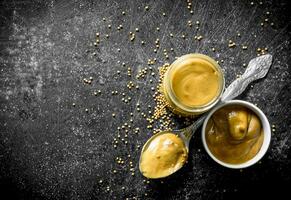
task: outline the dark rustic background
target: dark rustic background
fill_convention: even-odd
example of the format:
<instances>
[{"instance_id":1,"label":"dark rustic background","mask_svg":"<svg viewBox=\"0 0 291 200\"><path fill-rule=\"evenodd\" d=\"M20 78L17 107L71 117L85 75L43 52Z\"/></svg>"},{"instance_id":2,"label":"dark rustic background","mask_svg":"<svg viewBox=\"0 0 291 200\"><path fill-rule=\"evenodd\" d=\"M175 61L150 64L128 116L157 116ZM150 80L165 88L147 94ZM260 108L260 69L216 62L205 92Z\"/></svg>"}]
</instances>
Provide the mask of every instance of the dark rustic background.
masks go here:
<instances>
[{"instance_id":1,"label":"dark rustic background","mask_svg":"<svg viewBox=\"0 0 291 200\"><path fill-rule=\"evenodd\" d=\"M291 86L290 75L290 19L287 1L252 1L227 1L221 0L193 1L193 15L190 14L185 1L143 1L139 0L109 1L77 0L73 1L59 0L55 1L27 0L5 0L0 3L0 16L0 83L0 183L1 199L5 199L4 195L9 193L9 199L214 199L225 199L229 197L248 197L253 191L260 195L272 193L279 195L286 191L280 186L290 183L290 97ZM245 70L242 65L257 55L257 48L266 48L275 57L270 71L266 78L255 83L240 98L256 104L265 112L271 124L276 124L270 148L261 162L252 167L242 170L232 170L221 167L210 159L202 147L200 133L196 134L190 145L189 163L180 171L167 179L147 182L138 171L139 147L151 136L151 131L146 128L146 121L137 110L136 104L141 103L141 112L146 112L148 105L154 106L151 88L157 84L158 77L149 75L136 82L135 77L138 70L147 66L148 59L157 58L157 62L152 66L155 73L164 62L171 62L178 56L192 52L208 54L221 62L228 84ZM117 127L130 120L130 112L134 113L132 127L141 127L138 134L129 133L126 146L120 141L116 149L113 146L113 138L117 138ZM141 89L129 91L125 85L132 79ZM153 52L155 38L160 38L161 47L157 53ZM130 42L128 32L139 28L134 41ZM96 32L100 32L100 43L96 48L93 44ZM121 101L123 91L132 100L127 104ZM92 85L83 85L83 79L93 76ZM122 157L125 161L124 165L116 164L115 157ZM228 42L231 38L238 46L229 49ZM132 67L132 77L127 77L127 66ZM165 47L169 52L169 60L162 54ZM195 35L202 35L203 39L199 42L193 39ZM129 161L132 161L135 175L129 170ZM102 94L95 96L91 94L100 88ZM193 28L187 26L188 20L193 20ZM200 29L196 31L196 20L200 21ZM111 90L117 90L120 94L112 96ZM123 31L116 31L119 24L123 25ZM185 126L180 121L176 122L177 127ZM242 50L241 45L248 45L248 50ZM145 5L149 5L149 11L145 10ZM112 117L112 112L116 113L116 118ZM141 45L142 39L147 44ZM210 49L216 47L215 53ZM172 39L170 33L175 34ZM168 50L174 48L173 53ZM126 67L121 66L124 61Z\"/></svg>"}]
</instances>

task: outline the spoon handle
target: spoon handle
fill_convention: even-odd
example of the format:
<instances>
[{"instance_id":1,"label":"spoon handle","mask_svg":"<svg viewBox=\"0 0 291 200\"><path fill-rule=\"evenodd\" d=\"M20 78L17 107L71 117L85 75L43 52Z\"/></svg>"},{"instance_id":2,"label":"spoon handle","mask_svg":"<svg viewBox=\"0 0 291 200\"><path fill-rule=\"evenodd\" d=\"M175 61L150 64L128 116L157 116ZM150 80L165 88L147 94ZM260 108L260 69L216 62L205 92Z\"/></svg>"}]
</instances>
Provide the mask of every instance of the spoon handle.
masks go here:
<instances>
[{"instance_id":1,"label":"spoon handle","mask_svg":"<svg viewBox=\"0 0 291 200\"><path fill-rule=\"evenodd\" d=\"M224 92L222 96L220 101L216 104L216 106L222 103L222 102L230 100L235 98L242 93L251 82L262 78L267 74L270 68L272 61L272 55L268 54L261 56L255 58L250 61L247 67L247 68L242 76L231 83ZM191 138L195 132L202 124L209 112L209 111L205 113L200 117L191 125L190 126L185 128L183 132L185 139L189 142Z\"/></svg>"},{"instance_id":2,"label":"spoon handle","mask_svg":"<svg viewBox=\"0 0 291 200\"><path fill-rule=\"evenodd\" d=\"M207 116L208 112L205 113L201 116L191 125L183 129L182 133L185 139L188 143L189 145L190 140L197 129L202 125L204 121Z\"/></svg>"},{"instance_id":3,"label":"spoon handle","mask_svg":"<svg viewBox=\"0 0 291 200\"><path fill-rule=\"evenodd\" d=\"M255 80L257 80L263 78L267 73L268 72L272 62L272 56L269 54L268 54L252 59L249 63L247 68L242 76L231 83L224 92L221 98L221 101L225 101L230 100L235 98L243 92L249 84Z\"/></svg>"}]
</instances>

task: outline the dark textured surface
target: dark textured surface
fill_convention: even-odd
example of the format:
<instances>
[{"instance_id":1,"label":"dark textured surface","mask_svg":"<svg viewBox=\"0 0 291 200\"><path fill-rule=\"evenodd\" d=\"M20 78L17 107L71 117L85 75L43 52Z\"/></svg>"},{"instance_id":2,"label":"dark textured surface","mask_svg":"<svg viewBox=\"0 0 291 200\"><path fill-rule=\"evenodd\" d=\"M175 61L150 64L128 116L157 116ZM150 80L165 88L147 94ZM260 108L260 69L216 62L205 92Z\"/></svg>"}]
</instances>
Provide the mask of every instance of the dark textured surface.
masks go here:
<instances>
[{"instance_id":1,"label":"dark textured surface","mask_svg":"<svg viewBox=\"0 0 291 200\"><path fill-rule=\"evenodd\" d=\"M16 199L152 199L222 199L238 195L247 196L252 192L262 193L285 192L279 187L290 182L290 98L291 84L290 77L290 19L287 8L287 1L263 1L262 5L256 0L253 5L248 1L193 1L193 16L189 13L185 1L151 1L146 3L142 1L92 1L88 0L74 1L15 1L5 0L0 3L1 8L0 17L1 28L0 43L0 80L1 84L0 105L0 191ZM151 88L157 84L158 77L149 75L138 81L134 78L138 70L147 66L147 59L158 58L152 70L157 73L159 67L165 62L171 62L178 56L192 52L205 53L220 61L227 80L226 85L245 69L242 65L257 55L256 49L266 47L275 58L270 71L266 78L255 83L240 98L256 104L265 112L271 124L276 124L276 130L272 135L272 142L269 150L260 163L250 168L242 170L232 170L221 167L209 158L202 146L199 132L193 139L190 146L189 163L178 173L162 181L151 181L147 183L138 171L139 145L142 145L152 134L146 127L145 119L137 111L136 103L140 103L142 112L148 110L147 105L154 105ZM117 148L113 147L113 138L117 138L117 127L130 120L130 112L134 113L132 127L140 127L140 132L136 134L129 132L126 145L120 141ZM139 85L140 89L129 91L125 85L131 80ZM128 32L133 31L137 26L140 30L136 35L135 42L130 42ZM101 33L101 42L97 48L93 46L96 31ZM155 38L160 38L161 47L157 53L153 52ZM133 99L127 104L121 101L122 92ZM169 55L169 60L165 59L162 50L166 49L175 48ZM115 157L122 157L126 164L121 166L115 162ZM84 85L82 80L93 76L92 85ZM228 48L228 42L231 38L238 45L234 48ZM134 177L129 170L129 161L132 161L135 172ZM127 77L127 66L132 68L132 77ZM199 42L193 39L195 35L202 35L203 39ZM200 20L200 30L196 30L195 25L196 20ZM269 22L263 27L259 24L269 17ZM193 28L187 26L187 20L193 20ZM98 88L102 91L101 95L92 95ZM123 30L118 32L116 27L123 24ZM118 91L119 95L111 95L111 90ZM248 50L242 50L241 45L248 45ZM258 185L268 188L256 190ZM176 127L183 127L182 123L176 123ZM149 5L149 11L145 11L145 5ZM145 46L140 45L142 40L146 42ZM116 117L112 118L112 112L116 112ZM186 39L181 38L182 34L186 34ZM211 51L212 46L216 48L215 52ZM109 38L105 39L105 34L109 34ZM122 11L127 12L124 17ZM110 30L108 24L113 25ZM170 33L175 34L172 39ZM121 66L124 61L126 67ZM121 71L119 76L117 70Z\"/></svg>"}]
</instances>

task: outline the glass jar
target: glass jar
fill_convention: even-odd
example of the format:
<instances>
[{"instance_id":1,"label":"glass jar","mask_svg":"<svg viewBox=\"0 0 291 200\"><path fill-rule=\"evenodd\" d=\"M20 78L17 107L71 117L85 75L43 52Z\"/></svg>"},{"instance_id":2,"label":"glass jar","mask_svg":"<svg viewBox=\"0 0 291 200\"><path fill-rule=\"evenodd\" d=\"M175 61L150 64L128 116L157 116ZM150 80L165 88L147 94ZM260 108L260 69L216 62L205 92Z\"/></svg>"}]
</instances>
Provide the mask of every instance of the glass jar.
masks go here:
<instances>
[{"instance_id":1,"label":"glass jar","mask_svg":"<svg viewBox=\"0 0 291 200\"><path fill-rule=\"evenodd\" d=\"M194 53L196 54L188 54L180 57L170 65L165 74L162 85L163 92L168 103L170 108L175 113L184 116L195 116L201 114L205 112L215 105L219 100L221 96L224 89L225 84L224 77L223 73L220 67L216 61L208 56L201 54ZM193 97L192 100L194 99L197 103L196 104L191 102L189 97ZM186 101L182 102L181 94L184 95ZM184 76L186 80L183 80ZM181 81L176 82L181 79Z\"/></svg>"}]
</instances>

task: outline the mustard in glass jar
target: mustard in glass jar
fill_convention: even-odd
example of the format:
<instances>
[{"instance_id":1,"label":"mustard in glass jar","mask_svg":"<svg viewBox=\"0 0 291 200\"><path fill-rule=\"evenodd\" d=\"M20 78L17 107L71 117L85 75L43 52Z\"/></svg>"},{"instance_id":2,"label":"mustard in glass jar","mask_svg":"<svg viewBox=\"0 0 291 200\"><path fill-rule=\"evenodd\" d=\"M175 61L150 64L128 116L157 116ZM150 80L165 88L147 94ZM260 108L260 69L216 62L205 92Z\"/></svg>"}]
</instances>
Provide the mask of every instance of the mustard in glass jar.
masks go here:
<instances>
[{"instance_id":1,"label":"mustard in glass jar","mask_svg":"<svg viewBox=\"0 0 291 200\"><path fill-rule=\"evenodd\" d=\"M198 115L208 110L218 102L221 96L224 89L224 78L223 73L220 67L217 62L208 56L201 54L188 54L178 58L177 60L172 63L165 74L163 81L163 90L165 97L168 102L169 106L173 111L174 113L179 114L183 116L193 116Z\"/></svg>"}]
</instances>

